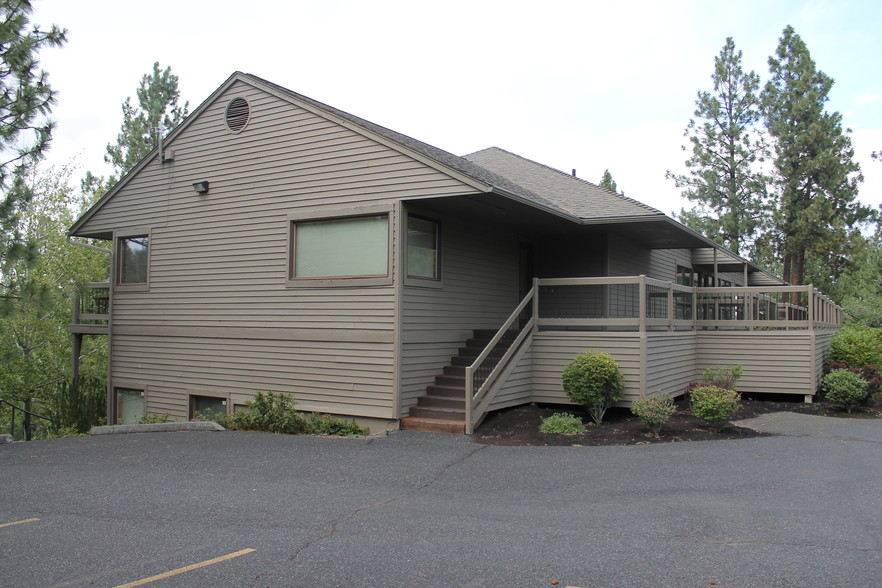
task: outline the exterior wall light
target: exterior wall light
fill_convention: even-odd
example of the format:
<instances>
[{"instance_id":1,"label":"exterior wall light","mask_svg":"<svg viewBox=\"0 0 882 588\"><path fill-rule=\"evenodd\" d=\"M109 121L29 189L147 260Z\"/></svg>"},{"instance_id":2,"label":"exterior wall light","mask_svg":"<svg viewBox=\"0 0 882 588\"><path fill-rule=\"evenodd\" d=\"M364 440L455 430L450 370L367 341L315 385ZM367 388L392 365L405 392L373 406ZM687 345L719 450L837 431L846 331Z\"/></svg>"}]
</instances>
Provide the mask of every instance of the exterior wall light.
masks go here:
<instances>
[{"instance_id":1,"label":"exterior wall light","mask_svg":"<svg viewBox=\"0 0 882 588\"><path fill-rule=\"evenodd\" d=\"M204 194L208 192L209 188L209 181L200 181L192 184L194 189L197 194Z\"/></svg>"}]
</instances>

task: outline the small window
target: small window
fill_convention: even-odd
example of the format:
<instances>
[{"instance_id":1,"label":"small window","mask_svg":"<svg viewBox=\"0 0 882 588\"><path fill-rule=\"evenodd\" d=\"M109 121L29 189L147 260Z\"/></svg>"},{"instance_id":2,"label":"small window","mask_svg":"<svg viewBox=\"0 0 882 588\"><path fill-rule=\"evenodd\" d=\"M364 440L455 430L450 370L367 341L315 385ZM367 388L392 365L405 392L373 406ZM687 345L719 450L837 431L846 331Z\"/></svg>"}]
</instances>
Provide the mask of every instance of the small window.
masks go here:
<instances>
[{"instance_id":1,"label":"small window","mask_svg":"<svg viewBox=\"0 0 882 588\"><path fill-rule=\"evenodd\" d=\"M117 424L136 424L146 415L145 406L145 399L144 392L140 390L116 388L116 420Z\"/></svg>"},{"instance_id":2,"label":"small window","mask_svg":"<svg viewBox=\"0 0 882 588\"><path fill-rule=\"evenodd\" d=\"M439 264L439 224L434 221L412 216L409 216L407 230L407 273L409 277L436 279L440 279Z\"/></svg>"},{"instance_id":3,"label":"small window","mask_svg":"<svg viewBox=\"0 0 882 588\"><path fill-rule=\"evenodd\" d=\"M677 268L676 283L680 285L687 286L693 286L693 270L687 267L678 265Z\"/></svg>"},{"instance_id":4,"label":"small window","mask_svg":"<svg viewBox=\"0 0 882 588\"><path fill-rule=\"evenodd\" d=\"M148 237L145 235L120 239L119 270L119 284L146 284L148 272Z\"/></svg>"},{"instance_id":5,"label":"small window","mask_svg":"<svg viewBox=\"0 0 882 588\"><path fill-rule=\"evenodd\" d=\"M293 255L291 277L296 279L324 278L387 277L388 273L389 233L389 214L298 222L292 224Z\"/></svg>"},{"instance_id":6,"label":"small window","mask_svg":"<svg viewBox=\"0 0 882 588\"><path fill-rule=\"evenodd\" d=\"M227 410L226 408L227 402L224 398L220 397L202 396L190 395L190 419L202 417L210 420L214 414L226 414Z\"/></svg>"}]
</instances>

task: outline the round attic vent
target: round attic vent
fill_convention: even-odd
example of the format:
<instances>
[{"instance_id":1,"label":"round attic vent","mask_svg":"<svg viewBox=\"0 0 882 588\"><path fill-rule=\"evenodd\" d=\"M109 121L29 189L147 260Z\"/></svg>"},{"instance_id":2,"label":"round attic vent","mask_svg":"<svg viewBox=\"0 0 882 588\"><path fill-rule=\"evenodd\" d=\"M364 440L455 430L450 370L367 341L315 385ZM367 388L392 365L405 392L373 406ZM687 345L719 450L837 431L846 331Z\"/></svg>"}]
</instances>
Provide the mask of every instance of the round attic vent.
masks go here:
<instances>
[{"instance_id":1,"label":"round attic vent","mask_svg":"<svg viewBox=\"0 0 882 588\"><path fill-rule=\"evenodd\" d=\"M229 129L234 132L239 132L245 127L249 120L250 116L250 107L247 101L243 98L234 98L227 106L225 117L226 123Z\"/></svg>"}]
</instances>

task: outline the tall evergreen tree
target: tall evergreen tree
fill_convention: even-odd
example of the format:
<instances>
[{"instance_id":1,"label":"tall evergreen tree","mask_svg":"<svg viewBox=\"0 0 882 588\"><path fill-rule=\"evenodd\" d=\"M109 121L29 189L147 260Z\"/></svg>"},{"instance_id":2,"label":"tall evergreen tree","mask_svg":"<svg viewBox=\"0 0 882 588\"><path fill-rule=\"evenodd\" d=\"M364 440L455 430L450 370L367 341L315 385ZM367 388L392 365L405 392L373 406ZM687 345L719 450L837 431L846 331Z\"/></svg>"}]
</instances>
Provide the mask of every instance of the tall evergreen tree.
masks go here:
<instances>
[{"instance_id":1,"label":"tall evergreen tree","mask_svg":"<svg viewBox=\"0 0 882 588\"><path fill-rule=\"evenodd\" d=\"M690 211L682 210L678 218L685 224L724 245L737 254L753 249L753 243L761 226L767 182L757 166L763 159L765 149L759 125L762 118L759 99L760 80L758 74L742 70L742 54L730 36L715 60L712 91L699 91L696 102L695 119L691 119L684 134L691 145L691 156L685 163L690 170L688 174L674 174L668 171L667 177L674 180L678 188L684 188L682 194L697 205Z\"/></svg>"},{"instance_id":2,"label":"tall evergreen tree","mask_svg":"<svg viewBox=\"0 0 882 588\"><path fill-rule=\"evenodd\" d=\"M183 121L187 115L189 103L185 102L183 106L179 105L180 92L178 88L178 76L171 73L170 66L161 71L159 62L154 62L152 73L143 76L136 94L138 106L134 106L129 96L122 105L123 121L115 144L108 144L105 161L114 166L114 177L110 178L112 183L126 173L158 145L159 132L168 132Z\"/></svg>"},{"instance_id":3,"label":"tall evergreen tree","mask_svg":"<svg viewBox=\"0 0 882 588\"><path fill-rule=\"evenodd\" d=\"M612 192L618 193L617 185L612 176L609 170L607 168L604 172L601 180L599 186Z\"/></svg>"},{"instance_id":4,"label":"tall evergreen tree","mask_svg":"<svg viewBox=\"0 0 882 588\"><path fill-rule=\"evenodd\" d=\"M25 179L49 146L53 125L46 117L56 100L55 93L49 85L46 72L39 70L38 53L42 48L61 46L66 40L66 31L52 25L47 31L29 25L33 9L29 0L0 0L0 315L9 313L15 300L28 293L14 290L10 265L24 259L32 260L36 253L35 247L24 239L18 226L18 219L22 209L33 196Z\"/></svg>"},{"instance_id":5,"label":"tall evergreen tree","mask_svg":"<svg viewBox=\"0 0 882 588\"><path fill-rule=\"evenodd\" d=\"M773 141L773 159L777 191L773 211L774 236L782 264L783 279L794 284L804 284L808 267L833 279L838 277L854 248L860 223L873 216L873 210L857 202L858 186L862 178L847 131L843 131L840 113L827 113L824 107L834 80L817 69L806 45L789 24L784 30L775 53L769 60L771 78L764 88L762 99L767 129Z\"/></svg>"}]
</instances>

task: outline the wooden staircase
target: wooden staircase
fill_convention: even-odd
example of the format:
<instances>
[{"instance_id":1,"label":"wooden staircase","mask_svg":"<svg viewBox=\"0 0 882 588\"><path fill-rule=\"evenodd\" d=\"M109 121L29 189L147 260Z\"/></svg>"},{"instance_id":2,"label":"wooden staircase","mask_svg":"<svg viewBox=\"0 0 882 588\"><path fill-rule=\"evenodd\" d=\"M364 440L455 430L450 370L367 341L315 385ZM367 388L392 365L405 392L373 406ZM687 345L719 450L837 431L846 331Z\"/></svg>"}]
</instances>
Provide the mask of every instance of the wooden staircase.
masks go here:
<instances>
[{"instance_id":1,"label":"wooden staircase","mask_svg":"<svg viewBox=\"0 0 882 588\"><path fill-rule=\"evenodd\" d=\"M435 383L427 387L426 393L418 399L417 405L410 408L409 415L399 420L401 429L465 434L465 369L474 362L496 333L490 330L475 330L472 337L459 350L458 355L451 358L450 364L444 367L442 373L435 378Z\"/></svg>"}]
</instances>

